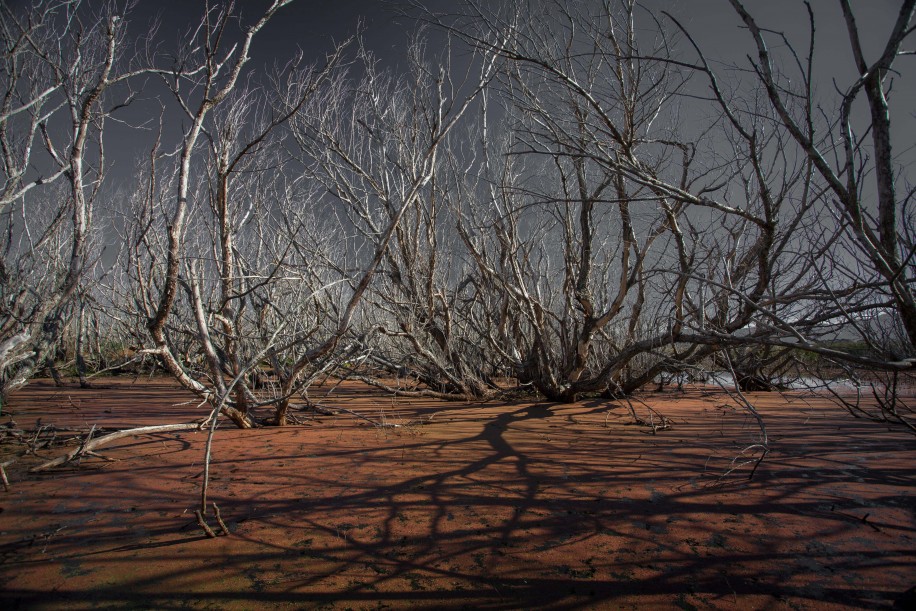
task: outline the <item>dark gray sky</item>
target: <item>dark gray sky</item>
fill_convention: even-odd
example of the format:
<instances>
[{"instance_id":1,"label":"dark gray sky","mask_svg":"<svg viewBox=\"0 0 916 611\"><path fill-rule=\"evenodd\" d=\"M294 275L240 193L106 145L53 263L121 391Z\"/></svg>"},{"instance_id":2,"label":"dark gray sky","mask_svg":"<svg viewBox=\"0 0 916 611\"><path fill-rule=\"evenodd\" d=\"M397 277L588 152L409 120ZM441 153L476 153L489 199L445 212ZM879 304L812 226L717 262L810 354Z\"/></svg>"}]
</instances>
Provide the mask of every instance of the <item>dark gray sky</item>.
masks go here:
<instances>
[{"instance_id":1,"label":"dark gray sky","mask_svg":"<svg viewBox=\"0 0 916 611\"><path fill-rule=\"evenodd\" d=\"M400 15L393 4L382 0L297 0L282 9L258 36L251 55L254 61L269 64L275 59L289 58L298 48L303 50L307 58L320 59L339 42L355 33L358 23L362 22L364 43L384 61L397 61L401 58L410 33L414 29L411 20ZM204 0L137 0L132 21L139 26L135 31L142 34L145 26L157 18L161 21L160 38L167 44L172 43L199 21L205 4ZM245 23L249 24L258 18L269 4L268 0L241 0L236 3ZM454 4L446 0L433 0L425 3L433 8L444 8Z\"/></svg>"},{"instance_id":2,"label":"dark gray sky","mask_svg":"<svg viewBox=\"0 0 916 611\"><path fill-rule=\"evenodd\" d=\"M299 46L309 55L319 56L331 48L333 41L342 40L353 33L359 20L364 22L366 45L384 60L397 60L403 53L405 43L414 26L409 19L398 15L394 3L387 0L297 0L281 10L257 41L253 54L255 60L287 56ZM747 48L748 35L739 29L740 21L726 0L643 0L642 4L651 9L669 11L694 33L702 46L715 56L733 55ZM138 33L144 31L157 15L162 21L160 37L169 42L175 40L200 18L205 0L137 0L132 19ZM802 0L746 0L745 4L762 25L789 33L791 38L801 43L807 34L807 15ZM814 0L813 4L818 20L817 38L823 49L823 58L839 62L850 60L845 29L837 2L830 0ZM868 52L869 42L877 41L887 29L899 10L899 0L852 0L853 8L857 12ZM268 0L239 0L238 4L247 23L258 17L268 4ZM449 0L422 0L422 4L433 10L451 10L457 3ZM874 44L869 51L876 54L878 45ZM502 0L489 0L495 6Z\"/></svg>"},{"instance_id":3,"label":"dark gray sky","mask_svg":"<svg viewBox=\"0 0 916 611\"><path fill-rule=\"evenodd\" d=\"M296 0L277 14L256 41L252 51L253 63L265 65L287 58L299 48L303 50L308 61L319 61L338 42L353 34L359 22L363 23L365 44L386 64L395 67L402 62L408 38L415 27L411 20L398 14L396 6L405 3L388 0ZM642 0L642 4L656 12L667 10L689 29L703 49L712 57L740 63L751 49L750 39L727 0ZM818 70L829 83L836 77L850 78L853 73L853 64L844 22L837 2L833 0L814 0L812 4L817 18ZM140 34L148 30L150 24L157 16L161 21L159 40L171 45L199 20L205 4L204 0L137 0L131 21L135 33ZM802 49L806 47L808 32L807 13L802 0L746 0L745 4L764 27L786 32L792 42ZM852 0L857 15L866 54L874 59L880 51L880 47L899 10L900 0ZM245 22L250 23L263 12L269 0L237 0ZM455 8L456 2L448 0L420 0L433 11L447 11ZM495 6L503 0L489 0Z\"/></svg>"},{"instance_id":4,"label":"dark gray sky","mask_svg":"<svg viewBox=\"0 0 916 611\"><path fill-rule=\"evenodd\" d=\"M282 9L257 38L252 49L252 70L285 61L298 49L304 50L306 62L320 62L333 45L353 34L361 20L365 45L387 66L395 69L403 63L406 46L415 26L411 19L398 14L397 6L406 4L397 0L297 0ZM730 64L747 65L746 55L754 51L750 38L727 0L641 0L642 4L656 13L667 10L684 25L711 59ZM855 71L844 21L837 0L812 0L816 21L817 48L815 68L819 78L817 85L824 94L834 94L834 84L843 89L855 80ZM205 0L137 0L131 21L136 34L143 34L157 17L162 21L158 38L166 45L173 44L199 21ZM808 15L802 0L744 0L762 27L784 32L797 49L805 51L808 40ZM900 9L900 0L852 0L867 58L875 60ZM916 88L911 79L902 78L895 88L893 110L904 115L893 118L901 128L916 129L911 109L916 108ZM250 23L262 13L270 0L236 0L246 23ZM454 0L418 0L432 11L456 10ZM681 50L688 59L693 59L692 51L684 41ZM900 59L901 65L916 62L916 56ZM779 43L773 41L773 51L780 52ZM490 0L493 7L504 0Z\"/></svg>"},{"instance_id":5,"label":"dark gray sky","mask_svg":"<svg viewBox=\"0 0 916 611\"><path fill-rule=\"evenodd\" d=\"M398 15L395 6L405 4L399 0L297 0L282 9L257 40L252 52L254 61L269 64L274 60L287 57L298 48L318 60L337 42L352 34L361 19L364 24L364 42L384 61L397 62L403 55L405 44L414 27L410 19ZM727 0L640 0L643 5L655 11L666 10L676 16L696 37L701 46L713 56L739 59L748 49L749 37L739 28L740 22ZM129 22L133 35L147 33L157 17L161 22L158 38L165 44L174 43L199 21L205 5L205 0L114 0L120 5L133 1ZM819 53L825 68L852 65L845 28L836 0L812 0L817 17ZM802 0L745 0L745 4L765 27L787 32L793 41L803 45L807 34L807 15ZM858 17L867 54L874 56L879 51L877 41L882 39L899 10L900 0L851 0ZM248 24L262 13L270 0L236 0L245 20ZM458 5L454 0L413 0L435 11L448 11ZM13 7L40 4L49 0L0 0ZM89 7L102 5L103 0L82 0ZM489 0L490 5L497 6L505 0Z\"/></svg>"},{"instance_id":6,"label":"dark gray sky","mask_svg":"<svg viewBox=\"0 0 916 611\"><path fill-rule=\"evenodd\" d=\"M380 0L296 0L290 6L284 7L256 38L251 51L252 62L247 68L253 73L276 62L283 63L301 48L307 62L320 62L335 43L353 34L362 20L364 44L378 56L383 65L396 69L403 64L406 46L415 26L411 19L399 14L395 6L405 3ZM643 5L657 13L662 10L669 11L687 28L710 58L733 64L747 65L746 55L753 51L750 38L727 0L642 0ZM845 26L836 0L814 0L812 4L816 12L818 45L816 69L821 92L833 95L834 82L843 89L856 78ZM199 22L205 6L205 0L137 0L127 20L133 36L140 36L148 32L155 21L160 22L157 38L165 51L185 37L190 29ZM808 37L807 13L802 0L745 0L762 27L783 31L799 49L805 49ZM875 59L899 9L899 0L851 0L858 18L867 57ZM141 135L125 126L110 124L106 138L116 174L123 175L148 146ZM894 91L895 127L905 133L915 132L916 85L905 75ZM145 118L159 117L160 99L166 100L151 79L146 100L140 99L127 112L127 122L134 125ZM238 0L244 24L250 24L261 15L270 0ZM423 4L435 12L453 10L456 3L450 0L423 0ZM693 59L693 54L686 42L680 46L687 59ZM0 0L15 5L42 0ZM900 66L916 61L914 57L900 58ZM100 0L83 0L90 7L100 4ZM501 0L489 0L495 7Z\"/></svg>"}]
</instances>

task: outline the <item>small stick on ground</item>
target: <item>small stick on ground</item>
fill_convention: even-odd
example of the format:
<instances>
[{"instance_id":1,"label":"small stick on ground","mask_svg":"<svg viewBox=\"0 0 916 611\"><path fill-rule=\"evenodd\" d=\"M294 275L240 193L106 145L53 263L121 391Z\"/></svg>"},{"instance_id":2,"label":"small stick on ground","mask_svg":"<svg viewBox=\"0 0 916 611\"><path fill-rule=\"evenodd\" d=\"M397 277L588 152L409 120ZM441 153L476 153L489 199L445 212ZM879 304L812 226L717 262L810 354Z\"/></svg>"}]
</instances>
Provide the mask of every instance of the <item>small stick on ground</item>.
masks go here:
<instances>
[{"instance_id":1,"label":"small stick on ground","mask_svg":"<svg viewBox=\"0 0 916 611\"><path fill-rule=\"evenodd\" d=\"M9 492L10 486L8 478L5 469L6 463L2 463L0 466L0 479L1 477L5 492Z\"/></svg>"},{"instance_id":2,"label":"small stick on ground","mask_svg":"<svg viewBox=\"0 0 916 611\"><path fill-rule=\"evenodd\" d=\"M220 527L223 533L227 536L231 534L230 530L222 519L221 514L219 508L215 502L213 502L212 505L216 520Z\"/></svg>"},{"instance_id":3,"label":"small stick on ground","mask_svg":"<svg viewBox=\"0 0 916 611\"><path fill-rule=\"evenodd\" d=\"M401 428L402 425L393 423L381 422L373 420L355 411L344 408L339 408L339 410L366 421L378 428Z\"/></svg>"},{"instance_id":4,"label":"small stick on ground","mask_svg":"<svg viewBox=\"0 0 916 611\"><path fill-rule=\"evenodd\" d=\"M84 441L82 442L77 454L78 457L81 457L89 451L90 451L89 446L96 429L96 424L93 424L90 429Z\"/></svg>"},{"instance_id":5,"label":"small stick on ground","mask_svg":"<svg viewBox=\"0 0 916 611\"><path fill-rule=\"evenodd\" d=\"M870 513L866 513L861 519L861 522L869 526L873 529L878 532L882 532L882 530L877 526L868 521L868 517L870 516Z\"/></svg>"},{"instance_id":6,"label":"small stick on ground","mask_svg":"<svg viewBox=\"0 0 916 611\"><path fill-rule=\"evenodd\" d=\"M204 531L207 536L211 538L216 538L217 535L213 531L206 522L202 513L199 509L194 511L197 518L198 523Z\"/></svg>"},{"instance_id":7,"label":"small stick on ground","mask_svg":"<svg viewBox=\"0 0 916 611\"><path fill-rule=\"evenodd\" d=\"M93 451L85 451L82 455L94 457L108 462L117 462L117 460L107 456L99 454Z\"/></svg>"}]
</instances>

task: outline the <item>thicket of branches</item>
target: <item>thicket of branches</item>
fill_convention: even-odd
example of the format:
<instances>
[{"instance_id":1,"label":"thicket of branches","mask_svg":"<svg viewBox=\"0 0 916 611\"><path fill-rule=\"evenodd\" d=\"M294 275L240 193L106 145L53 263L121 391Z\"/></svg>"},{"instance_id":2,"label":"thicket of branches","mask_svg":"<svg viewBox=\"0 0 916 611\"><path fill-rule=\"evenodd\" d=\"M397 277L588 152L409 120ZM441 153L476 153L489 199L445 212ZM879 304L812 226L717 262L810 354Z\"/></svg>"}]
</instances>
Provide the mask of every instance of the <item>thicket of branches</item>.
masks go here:
<instances>
[{"instance_id":1,"label":"thicket of branches","mask_svg":"<svg viewBox=\"0 0 916 611\"><path fill-rule=\"evenodd\" d=\"M591 395L620 397L667 379L729 374L740 391L778 389L800 378L816 384L865 372L885 390L916 368L916 222L907 160L912 135L891 126L909 121L893 104L892 89L909 87L906 45L913 43L914 0L905 0L872 58L863 51L862 27L847 0L838 0L855 64L849 82L822 83L816 71L819 32L810 6L808 36L792 39L761 24L739 0L727 1L747 30L748 57L708 58L690 30L666 13L653 13L635 1L462 3L455 14L435 15L414 6L421 28L401 73L385 72L356 36L322 58L288 57L269 73L252 73L248 58L266 24L290 2L276 0L255 20L239 21L232 3L209 9L179 47L161 53L155 40L128 42L120 7L71 0L0 11L3 44L0 115L0 379L4 396L47 366L72 364L80 376L142 360L162 368L240 427L287 423L315 380L331 375L355 377L397 393L456 398L487 398L522 388L560 402ZM151 141L132 177L109 177L105 157L106 128L130 109L139 87L161 101ZM912 406L894 396L868 415L912 425Z\"/></svg>"}]
</instances>

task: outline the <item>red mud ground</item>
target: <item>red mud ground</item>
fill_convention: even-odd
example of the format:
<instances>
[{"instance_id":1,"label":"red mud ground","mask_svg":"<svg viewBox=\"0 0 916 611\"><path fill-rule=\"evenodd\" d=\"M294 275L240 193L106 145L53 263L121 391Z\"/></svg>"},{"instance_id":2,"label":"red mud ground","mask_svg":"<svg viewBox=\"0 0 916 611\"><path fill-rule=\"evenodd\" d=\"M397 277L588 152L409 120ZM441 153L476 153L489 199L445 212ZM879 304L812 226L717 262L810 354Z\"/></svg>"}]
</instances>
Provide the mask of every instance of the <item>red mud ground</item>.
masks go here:
<instances>
[{"instance_id":1,"label":"red mud ground","mask_svg":"<svg viewBox=\"0 0 916 611\"><path fill-rule=\"evenodd\" d=\"M205 433L189 432L121 440L99 450L116 463L93 459L49 474L27 475L35 457L10 466L11 491L0 493L0 606L10 608L462 608L729 608L754 609L887 608L906 604L904 593L916 584L916 438L856 419L812 396L768 394L750 395L767 420L773 451L748 483L747 468L722 480L717 478L757 432L752 422L719 392L647 394L641 397L675 421L673 429L654 435L631 422L624 406L597 400L573 404L468 404L395 400L353 385L343 395L325 402L408 427L381 429L348 415L311 420L302 426L241 432L224 426L216 433L211 498L218 503L233 535L206 539L192 516L198 500ZM45 424L118 427L189 421L202 415L170 381L98 380L96 389L56 388L44 380L31 384L5 407L21 428L33 428L37 417Z\"/></svg>"}]
</instances>

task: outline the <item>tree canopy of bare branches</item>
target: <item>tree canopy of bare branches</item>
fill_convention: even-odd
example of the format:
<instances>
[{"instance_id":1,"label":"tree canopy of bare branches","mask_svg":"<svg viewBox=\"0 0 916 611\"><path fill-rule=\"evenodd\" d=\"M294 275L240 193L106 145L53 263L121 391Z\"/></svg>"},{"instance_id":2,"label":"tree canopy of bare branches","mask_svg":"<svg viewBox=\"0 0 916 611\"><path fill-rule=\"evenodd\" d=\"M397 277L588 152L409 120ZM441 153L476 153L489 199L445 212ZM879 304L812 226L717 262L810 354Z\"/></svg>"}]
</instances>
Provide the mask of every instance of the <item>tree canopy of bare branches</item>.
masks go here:
<instances>
[{"instance_id":1,"label":"tree canopy of bare branches","mask_svg":"<svg viewBox=\"0 0 916 611\"><path fill-rule=\"evenodd\" d=\"M106 178L105 121L133 99L132 80L147 70L128 54L123 18L111 3L95 7L73 0L53 3L36 3L21 13L4 4L0 8L0 30L3 40L0 115L0 214L4 227L0 268L0 390L4 395L25 383L51 353L83 281L97 258L93 244L93 217L97 201Z\"/></svg>"},{"instance_id":2,"label":"tree canopy of bare branches","mask_svg":"<svg viewBox=\"0 0 916 611\"><path fill-rule=\"evenodd\" d=\"M0 247L0 367L8 391L48 360L68 320L76 321L79 351L88 301L102 302L136 354L152 357L184 386L240 427L289 422L291 408L321 375L354 376L395 392L454 398L488 398L507 390L507 378L552 400L571 401L585 395L622 396L669 376L728 371L739 391L778 388L790 379L862 368L891 375L916 369L916 250L909 134L898 129L893 83L911 85L903 57L913 39L916 0L904 0L883 33L860 25L865 18L849 0L836 0L854 65L828 84L819 72L818 5L798 5L808 29L787 34L759 21L749 3L722 0L746 31L747 57L712 57L688 24L633 0L462 2L448 15L436 15L411 2L430 30L417 34L402 72L384 71L356 34L322 58L286 57L270 73L252 74L249 60L266 26L291 0L273 0L259 15L242 19L234 3L210 6L171 56L127 57L123 15L72 0L33 8L26 15L2 6L4 99L0 108ZM104 125L133 99L133 81L154 79L163 110L154 144L144 152L115 227L121 251L102 300L87 284L105 236L94 220L106 176Z\"/></svg>"}]
</instances>

